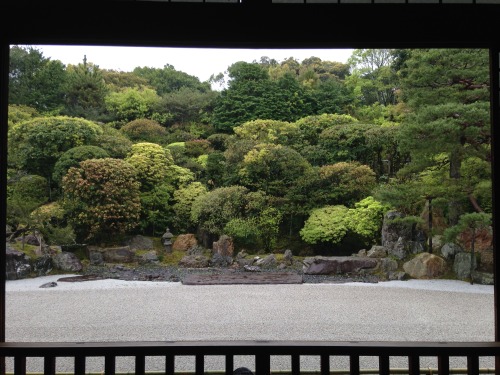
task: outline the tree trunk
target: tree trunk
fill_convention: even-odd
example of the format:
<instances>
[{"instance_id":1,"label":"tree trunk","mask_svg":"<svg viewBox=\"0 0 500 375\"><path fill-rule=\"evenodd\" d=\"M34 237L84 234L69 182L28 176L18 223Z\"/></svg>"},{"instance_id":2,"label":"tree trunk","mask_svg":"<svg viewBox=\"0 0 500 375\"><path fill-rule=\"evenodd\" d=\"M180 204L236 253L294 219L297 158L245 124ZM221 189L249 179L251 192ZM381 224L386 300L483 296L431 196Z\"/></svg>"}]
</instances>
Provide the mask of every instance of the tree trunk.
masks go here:
<instances>
[{"instance_id":1,"label":"tree trunk","mask_svg":"<svg viewBox=\"0 0 500 375\"><path fill-rule=\"evenodd\" d=\"M471 256L470 275L470 283L472 286L473 282L473 276L475 252L474 250L475 244L475 237L476 233L475 228L472 228L471 250Z\"/></svg>"},{"instance_id":2,"label":"tree trunk","mask_svg":"<svg viewBox=\"0 0 500 375\"><path fill-rule=\"evenodd\" d=\"M476 211L477 212L484 212L484 210L482 209L477 201L477 200L473 194L472 193L468 195L469 199L469 200Z\"/></svg>"},{"instance_id":3,"label":"tree trunk","mask_svg":"<svg viewBox=\"0 0 500 375\"><path fill-rule=\"evenodd\" d=\"M460 150L456 149L451 152L450 157L450 178L452 181L454 180L458 183L461 177L460 171L462 159L461 160L461 155ZM463 212L463 208L460 201L454 197L452 197L449 202L449 211L448 215L449 225L452 226L457 225L460 216Z\"/></svg>"}]
</instances>

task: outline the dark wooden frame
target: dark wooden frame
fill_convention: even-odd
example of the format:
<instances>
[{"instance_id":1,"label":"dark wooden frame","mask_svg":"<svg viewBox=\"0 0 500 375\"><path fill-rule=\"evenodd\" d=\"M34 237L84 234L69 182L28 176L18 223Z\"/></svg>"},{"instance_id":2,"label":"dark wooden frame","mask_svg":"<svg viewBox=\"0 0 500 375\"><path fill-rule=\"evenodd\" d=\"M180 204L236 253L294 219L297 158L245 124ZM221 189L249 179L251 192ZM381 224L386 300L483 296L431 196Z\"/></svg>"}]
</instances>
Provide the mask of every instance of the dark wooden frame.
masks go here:
<instances>
[{"instance_id":1,"label":"dark wooden frame","mask_svg":"<svg viewBox=\"0 0 500 375\"><path fill-rule=\"evenodd\" d=\"M26 374L26 358L38 357L44 359L44 374L55 374L56 358L69 357L74 359L75 374L86 374L86 357L104 357L104 368L107 375L116 373L116 357L132 357L135 362L135 374L145 374L146 356L164 357L164 374L173 375L177 356L192 356L195 360L195 375L203 375L205 371L205 356L225 356L225 368L220 370L221 374L232 375L234 368L234 356L254 356L256 375L271 373L271 356L290 356L291 375L301 374L300 356L316 356L320 358L320 375L330 375L330 358L334 356L348 356L350 365L349 370L350 375L361 375L360 357L379 357L378 371L379 375L387 375L391 373L390 363L391 357L406 357L408 361L408 375L417 375L421 374L420 357L437 357L437 370L440 375L450 374L450 357L467 357L467 374L478 375L480 371L480 357L492 357L499 354L500 346L499 342L483 343L437 343L393 342L325 342L303 341L204 341L200 342L164 342L104 343L0 343L0 350L3 356L14 358L14 374Z\"/></svg>"},{"instance_id":2,"label":"dark wooden frame","mask_svg":"<svg viewBox=\"0 0 500 375\"><path fill-rule=\"evenodd\" d=\"M494 267L495 275L499 275L496 250L499 204L496 198L498 171L497 162L500 150L496 146L500 129L499 61L500 41L498 30L500 5L474 4L461 5L453 4L273 4L269 1L247 0L241 3L180 3L133 1L42 1L38 2L3 0L0 5L1 26L0 111L0 180L1 197L0 228L5 226L5 205L9 46L16 44L43 44L196 47L244 48L486 48L490 51L491 73L491 110L493 145L493 191ZM0 343L5 341L5 271L0 273ZM500 341L498 302L498 282L495 277L494 315L495 319L495 344ZM0 257L0 270L5 270L5 246L1 242ZM16 344L2 344L2 353L16 352ZM292 343L302 347L306 352L309 345L305 343ZM26 351L30 345L18 344ZM60 347L62 354L70 346ZM409 343L416 348L422 344ZM48 355L55 355L54 351L47 351ZM357 351L350 345L346 345L352 351ZM471 351L476 346L470 343ZM377 344L384 348L384 343Z\"/></svg>"}]
</instances>

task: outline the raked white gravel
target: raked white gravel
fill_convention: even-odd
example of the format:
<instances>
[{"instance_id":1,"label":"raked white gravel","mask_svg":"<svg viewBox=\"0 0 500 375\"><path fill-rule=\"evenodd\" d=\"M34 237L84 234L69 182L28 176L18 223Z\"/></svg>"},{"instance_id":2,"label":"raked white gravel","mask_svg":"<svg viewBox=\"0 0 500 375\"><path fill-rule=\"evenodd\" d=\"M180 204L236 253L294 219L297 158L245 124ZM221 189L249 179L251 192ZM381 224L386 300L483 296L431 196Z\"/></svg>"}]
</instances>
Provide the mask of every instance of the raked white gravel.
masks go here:
<instances>
[{"instance_id":1,"label":"raked white gravel","mask_svg":"<svg viewBox=\"0 0 500 375\"><path fill-rule=\"evenodd\" d=\"M494 287L489 285L478 285L456 280L414 280L371 283L251 285L184 285L178 282L103 280L72 282L57 281L64 276L49 276L40 278L6 281L6 341L95 342L105 341L266 340L381 341L494 341ZM162 371L164 364L163 358L147 358L148 371ZM272 368L282 370L291 368L289 358L272 358ZM103 358L93 358L87 362L88 371L103 371ZM303 369L317 369L319 358L301 357ZM220 358L206 358L206 370L220 369L223 364ZM177 363L178 369L193 370L194 358L182 358ZM117 371L128 371L134 365L129 360L121 359L117 363ZM58 371L72 371L72 361L61 359L58 363ZM335 358L331 368L348 368L348 358ZM376 358L361 358L362 368L377 368ZM255 369L253 361L246 358L235 358L235 364ZM390 367L406 367L406 358L393 358ZM463 359L451 358L451 366L457 368L467 366ZM437 367L436 360L423 358L420 365L433 368ZM493 368L493 358L481 358L481 367ZM40 362L30 361L30 366L35 370L44 369ZM56 282L58 286L40 289L41 284Z\"/></svg>"},{"instance_id":2,"label":"raked white gravel","mask_svg":"<svg viewBox=\"0 0 500 375\"><path fill-rule=\"evenodd\" d=\"M70 275L56 275L17 280L10 280L6 282L6 291L23 291L39 289L41 285L52 282L57 282L57 288L46 288L57 290L80 290L99 289L122 288L144 288L165 287L174 286L181 283L171 282L137 281L131 281L111 279L71 282L57 280L63 277L69 277L78 275L68 274ZM477 293L494 294L494 289L492 285L471 284L468 282L457 280L419 280L414 279L405 281L387 281L376 283L371 283L349 282L341 284L332 284L324 283L307 285L352 285L361 287L392 288L406 288L422 290L429 290L468 293Z\"/></svg>"}]
</instances>

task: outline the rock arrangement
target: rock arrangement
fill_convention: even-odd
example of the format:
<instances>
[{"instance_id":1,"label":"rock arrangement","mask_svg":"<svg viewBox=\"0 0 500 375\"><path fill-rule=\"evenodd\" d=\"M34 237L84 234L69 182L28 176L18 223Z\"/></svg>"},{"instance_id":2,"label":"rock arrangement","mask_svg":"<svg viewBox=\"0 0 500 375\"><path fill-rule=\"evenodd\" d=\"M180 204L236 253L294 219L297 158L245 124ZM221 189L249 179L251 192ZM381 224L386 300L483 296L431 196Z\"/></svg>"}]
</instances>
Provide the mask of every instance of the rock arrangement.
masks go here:
<instances>
[{"instance_id":1,"label":"rock arrangement","mask_svg":"<svg viewBox=\"0 0 500 375\"><path fill-rule=\"evenodd\" d=\"M278 258L275 253L264 256L251 256L244 251L236 253L232 239L224 235L214 242L210 251L200 246L194 234L180 234L171 246L174 251L186 252L176 266L167 266L160 264L161 251L155 250L151 239L141 236L135 236L122 246L105 248L88 245L86 249L88 264L85 268L75 254L57 247L40 246L40 255L32 260L25 253L15 250L7 241L7 256L6 275L8 280L18 279L49 274L54 268L62 273L79 273L83 275L132 280L180 281L185 275L194 273L211 275L241 272L295 272L303 275L304 282L335 282L352 281L375 282L389 280L452 278L469 281L479 284L493 285L493 250L486 234L474 258L459 245L452 243L443 243L440 236L433 237L432 253L427 250L425 244L426 238L423 232L416 229L414 224L409 224L393 219L403 217L399 212L390 212L385 215L382 231L381 243L348 256L321 256L307 257L299 261L290 250L285 250ZM30 240L39 245L32 237Z\"/></svg>"}]
</instances>

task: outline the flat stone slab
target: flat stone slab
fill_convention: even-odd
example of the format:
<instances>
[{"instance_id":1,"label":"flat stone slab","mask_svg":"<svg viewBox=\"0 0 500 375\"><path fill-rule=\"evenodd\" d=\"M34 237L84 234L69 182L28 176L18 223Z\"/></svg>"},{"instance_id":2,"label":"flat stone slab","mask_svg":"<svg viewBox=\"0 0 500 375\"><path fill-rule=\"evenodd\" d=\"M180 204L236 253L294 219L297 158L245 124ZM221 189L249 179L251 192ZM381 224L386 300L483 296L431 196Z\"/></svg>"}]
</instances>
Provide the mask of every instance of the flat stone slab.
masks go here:
<instances>
[{"instance_id":1,"label":"flat stone slab","mask_svg":"<svg viewBox=\"0 0 500 375\"><path fill-rule=\"evenodd\" d=\"M302 284L303 280L301 275L294 273L259 272L254 272L250 273L240 273L211 275L202 275L196 274L186 275L182 280L182 284L187 285L216 285L239 284Z\"/></svg>"},{"instance_id":2,"label":"flat stone slab","mask_svg":"<svg viewBox=\"0 0 500 375\"><path fill-rule=\"evenodd\" d=\"M104 280L105 278L100 276L94 275L77 275L79 276L75 276L63 277L56 280L59 282L80 282L87 281L100 280Z\"/></svg>"}]
</instances>

